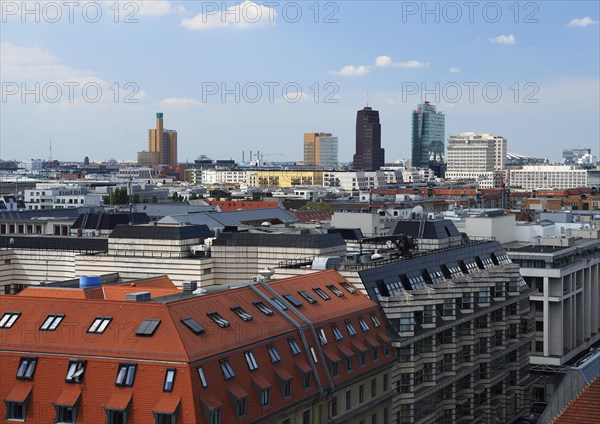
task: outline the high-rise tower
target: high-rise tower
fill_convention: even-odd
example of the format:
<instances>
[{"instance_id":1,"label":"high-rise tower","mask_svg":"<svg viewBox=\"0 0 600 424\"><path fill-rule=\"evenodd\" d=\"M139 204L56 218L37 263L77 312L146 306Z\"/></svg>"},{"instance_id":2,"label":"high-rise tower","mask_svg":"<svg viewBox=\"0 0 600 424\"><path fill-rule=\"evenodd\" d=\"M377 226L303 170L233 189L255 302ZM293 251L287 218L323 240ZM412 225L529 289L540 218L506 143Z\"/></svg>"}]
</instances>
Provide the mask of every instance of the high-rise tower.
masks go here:
<instances>
[{"instance_id":1,"label":"high-rise tower","mask_svg":"<svg viewBox=\"0 0 600 424\"><path fill-rule=\"evenodd\" d=\"M177 132L174 130L168 130L164 129L163 118L163 113L156 113L156 128L150 129L148 131L148 153L150 154L152 166L161 165L166 165L173 166L177 165Z\"/></svg>"},{"instance_id":2,"label":"high-rise tower","mask_svg":"<svg viewBox=\"0 0 600 424\"><path fill-rule=\"evenodd\" d=\"M445 133L445 117L443 113L436 111L436 108L427 101L418 105L417 109L412 113L412 158L411 163L413 167L424 168L430 168L434 170L438 176L441 176L439 171L443 168Z\"/></svg>"},{"instance_id":3,"label":"high-rise tower","mask_svg":"<svg viewBox=\"0 0 600 424\"><path fill-rule=\"evenodd\" d=\"M379 116L379 112L368 106L357 112L356 129L356 152L353 158L353 169L362 170L377 170L385 164L385 152L381 145L381 126Z\"/></svg>"}]
</instances>

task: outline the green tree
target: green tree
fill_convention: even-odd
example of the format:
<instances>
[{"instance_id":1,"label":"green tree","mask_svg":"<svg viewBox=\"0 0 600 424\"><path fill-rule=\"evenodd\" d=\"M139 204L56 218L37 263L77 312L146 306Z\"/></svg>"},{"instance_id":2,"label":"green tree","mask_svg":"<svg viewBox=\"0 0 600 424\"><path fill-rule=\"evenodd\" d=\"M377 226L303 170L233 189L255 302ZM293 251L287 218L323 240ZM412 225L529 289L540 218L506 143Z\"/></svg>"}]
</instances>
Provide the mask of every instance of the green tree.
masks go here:
<instances>
[{"instance_id":1,"label":"green tree","mask_svg":"<svg viewBox=\"0 0 600 424\"><path fill-rule=\"evenodd\" d=\"M198 195L195 193L191 193L189 197L189 200L194 200L198 199Z\"/></svg>"},{"instance_id":2,"label":"green tree","mask_svg":"<svg viewBox=\"0 0 600 424\"><path fill-rule=\"evenodd\" d=\"M175 192L174 192L172 196L172 200L173 202L177 202L179 199L179 194Z\"/></svg>"},{"instance_id":3,"label":"green tree","mask_svg":"<svg viewBox=\"0 0 600 424\"><path fill-rule=\"evenodd\" d=\"M152 203L158 203L157 197L154 195L152 197Z\"/></svg>"},{"instance_id":4,"label":"green tree","mask_svg":"<svg viewBox=\"0 0 600 424\"><path fill-rule=\"evenodd\" d=\"M136 194L133 196L132 203L136 204L140 203L140 199L139 194Z\"/></svg>"}]
</instances>

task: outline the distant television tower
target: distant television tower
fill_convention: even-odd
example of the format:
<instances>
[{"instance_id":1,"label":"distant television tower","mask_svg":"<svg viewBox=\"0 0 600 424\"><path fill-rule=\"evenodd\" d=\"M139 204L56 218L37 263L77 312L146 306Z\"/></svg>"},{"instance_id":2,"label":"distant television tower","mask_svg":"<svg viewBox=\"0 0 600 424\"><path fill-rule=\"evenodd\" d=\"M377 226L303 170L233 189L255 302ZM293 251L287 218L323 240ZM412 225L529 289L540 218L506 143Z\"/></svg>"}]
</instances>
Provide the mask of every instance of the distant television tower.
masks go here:
<instances>
[{"instance_id":1,"label":"distant television tower","mask_svg":"<svg viewBox=\"0 0 600 424\"><path fill-rule=\"evenodd\" d=\"M51 139L50 137L49 146L49 162L52 162L52 144Z\"/></svg>"}]
</instances>

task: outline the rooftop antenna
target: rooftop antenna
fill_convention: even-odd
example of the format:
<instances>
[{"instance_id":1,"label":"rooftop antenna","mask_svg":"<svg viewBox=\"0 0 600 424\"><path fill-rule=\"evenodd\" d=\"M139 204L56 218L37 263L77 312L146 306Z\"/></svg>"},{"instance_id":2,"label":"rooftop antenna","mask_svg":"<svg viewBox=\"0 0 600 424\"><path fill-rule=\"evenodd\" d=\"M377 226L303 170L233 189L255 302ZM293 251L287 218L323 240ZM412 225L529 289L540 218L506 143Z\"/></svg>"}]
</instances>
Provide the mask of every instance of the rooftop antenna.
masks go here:
<instances>
[{"instance_id":1,"label":"rooftop antenna","mask_svg":"<svg viewBox=\"0 0 600 424\"><path fill-rule=\"evenodd\" d=\"M369 107L369 91L367 88L367 102L366 106Z\"/></svg>"}]
</instances>

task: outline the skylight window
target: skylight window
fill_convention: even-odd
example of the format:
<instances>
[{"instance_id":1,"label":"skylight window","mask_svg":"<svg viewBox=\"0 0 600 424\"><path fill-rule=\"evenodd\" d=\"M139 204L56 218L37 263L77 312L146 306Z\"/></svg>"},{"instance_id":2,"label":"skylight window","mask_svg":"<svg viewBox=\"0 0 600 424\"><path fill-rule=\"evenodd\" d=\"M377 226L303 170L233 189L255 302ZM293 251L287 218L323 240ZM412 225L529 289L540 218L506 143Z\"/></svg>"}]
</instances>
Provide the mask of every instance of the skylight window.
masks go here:
<instances>
[{"instance_id":1,"label":"skylight window","mask_svg":"<svg viewBox=\"0 0 600 424\"><path fill-rule=\"evenodd\" d=\"M250 351L248 351L244 353L250 371L254 371L254 370L258 369L258 365L256 360L252 352Z\"/></svg>"},{"instance_id":2,"label":"skylight window","mask_svg":"<svg viewBox=\"0 0 600 424\"><path fill-rule=\"evenodd\" d=\"M301 350L297 342L294 338L289 338L288 341L293 355L297 355L301 353Z\"/></svg>"},{"instance_id":3,"label":"skylight window","mask_svg":"<svg viewBox=\"0 0 600 424\"><path fill-rule=\"evenodd\" d=\"M341 281L339 284L351 294L355 294L357 290L348 283L344 281Z\"/></svg>"},{"instance_id":4,"label":"skylight window","mask_svg":"<svg viewBox=\"0 0 600 424\"><path fill-rule=\"evenodd\" d=\"M50 314L46 319L42 325L41 324L40 330L45 331L54 331L58 326L63 319L65 315Z\"/></svg>"},{"instance_id":5,"label":"skylight window","mask_svg":"<svg viewBox=\"0 0 600 424\"><path fill-rule=\"evenodd\" d=\"M303 290L298 292L301 296L311 304L317 303L317 300L313 297L306 291Z\"/></svg>"},{"instance_id":6,"label":"skylight window","mask_svg":"<svg viewBox=\"0 0 600 424\"><path fill-rule=\"evenodd\" d=\"M286 310L288 309L286 305L278 299L276 298L272 298L271 300L276 307L282 311Z\"/></svg>"},{"instance_id":7,"label":"skylight window","mask_svg":"<svg viewBox=\"0 0 600 424\"><path fill-rule=\"evenodd\" d=\"M37 361L37 358L33 357L22 357L20 361L19 368L18 367L16 378L19 379L25 379L29 380L33 378L33 375Z\"/></svg>"},{"instance_id":8,"label":"skylight window","mask_svg":"<svg viewBox=\"0 0 600 424\"><path fill-rule=\"evenodd\" d=\"M333 292L336 296L341 297L345 296L344 295L344 293L332 284L326 286L329 290Z\"/></svg>"},{"instance_id":9,"label":"skylight window","mask_svg":"<svg viewBox=\"0 0 600 424\"><path fill-rule=\"evenodd\" d=\"M302 305L302 303L296 298L291 294L284 294L283 297L290 302L293 306L297 307L301 307Z\"/></svg>"},{"instance_id":10,"label":"skylight window","mask_svg":"<svg viewBox=\"0 0 600 424\"><path fill-rule=\"evenodd\" d=\"M133 386L136 368L136 364L132 364L122 363L119 367L115 383L116 386L122 386L129 387Z\"/></svg>"},{"instance_id":11,"label":"skylight window","mask_svg":"<svg viewBox=\"0 0 600 424\"><path fill-rule=\"evenodd\" d=\"M161 321L160 319L145 319L140 325L136 331L136 336L144 336L149 337L153 335L155 331L158 327Z\"/></svg>"},{"instance_id":12,"label":"skylight window","mask_svg":"<svg viewBox=\"0 0 600 424\"><path fill-rule=\"evenodd\" d=\"M203 371L202 367L200 367L197 369L199 376L200 380L203 387L203 388L207 388L208 386L207 380Z\"/></svg>"},{"instance_id":13,"label":"skylight window","mask_svg":"<svg viewBox=\"0 0 600 424\"><path fill-rule=\"evenodd\" d=\"M227 359L224 359L220 361L220 365L225 378L227 380L231 379L235 377L235 374L232 368Z\"/></svg>"},{"instance_id":14,"label":"skylight window","mask_svg":"<svg viewBox=\"0 0 600 424\"><path fill-rule=\"evenodd\" d=\"M354 326L353 325L350 321L345 321L345 323L347 330L349 334L349 336L353 336L357 333Z\"/></svg>"},{"instance_id":15,"label":"skylight window","mask_svg":"<svg viewBox=\"0 0 600 424\"><path fill-rule=\"evenodd\" d=\"M85 369L86 361L82 360L71 360L68 365L66 379L64 379L68 382L75 383L82 383L83 374Z\"/></svg>"},{"instance_id":16,"label":"skylight window","mask_svg":"<svg viewBox=\"0 0 600 424\"><path fill-rule=\"evenodd\" d=\"M20 315L22 313L18 312L6 312L2 317L0 320L0 328L11 328L12 326L16 321Z\"/></svg>"},{"instance_id":17,"label":"skylight window","mask_svg":"<svg viewBox=\"0 0 600 424\"><path fill-rule=\"evenodd\" d=\"M165 379L163 387L163 391L166 392L171 392L173 389L174 381L176 370L175 368L168 368L166 372Z\"/></svg>"},{"instance_id":18,"label":"skylight window","mask_svg":"<svg viewBox=\"0 0 600 424\"><path fill-rule=\"evenodd\" d=\"M272 363L276 363L280 361L281 361L281 357L274 345L268 345L267 347L270 358L272 362Z\"/></svg>"},{"instance_id":19,"label":"skylight window","mask_svg":"<svg viewBox=\"0 0 600 424\"><path fill-rule=\"evenodd\" d=\"M261 312L267 316L273 315L273 311L269 308L262 302L260 301L256 301L258 302L254 302L254 304Z\"/></svg>"},{"instance_id":20,"label":"skylight window","mask_svg":"<svg viewBox=\"0 0 600 424\"><path fill-rule=\"evenodd\" d=\"M362 330L364 331L368 331L369 329L368 323L366 322L362 316L361 316L357 318L359 319L358 320Z\"/></svg>"},{"instance_id":21,"label":"skylight window","mask_svg":"<svg viewBox=\"0 0 600 424\"><path fill-rule=\"evenodd\" d=\"M112 317L96 317L92 324L90 326L87 332L90 333L94 333L99 334L103 333L112 319Z\"/></svg>"},{"instance_id":22,"label":"skylight window","mask_svg":"<svg viewBox=\"0 0 600 424\"><path fill-rule=\"evenodd\" d=\"M185 318L180 321L185 325L195 334L201 334L205 331L204 327L192 318Z\"/></svg>"},{"instance_id":23,"label":"skylight window","mask_svg":"<svg viewBox=\"0 0 600 424\"><path fill-rule=\"evenodd\" d=\"M231 308L231 310L239 316L242 320L247 322L248 321L252 320L252 316L246 312L240 307L238 306L236 306Z\"/></svg>"},{"instance_id":24,"label":"skylight window","mask_svg":"<svg viewBox=\"0 0 600 424\"><path fill-rule=\"evenodd\" d=\"M226 327L230 325L228 321L224 319L221 315L216 312L211 312L206 314L217 324L222 328Z\"/></svg>"},{"instance_id":25,"label":"skylight window","mask_svg":"<svg viewBox=\"0 0 600 424\"><path fill-rule=\"evenodd\" d=\"M313 291L319 295L322 299L326 300L326 301L331 299L329 295L323 291L324 290L318 287L317 288L313 288Z\"/></svg>"},{"instance_id":26,"label":"skylight window","mask_svg":"<svg viewBox=\"0 0 600 424\"><path fill-rule=\"evenodd\" d=\"M381 324L375 313L372 313L371 316L372 321L375 327L380 327Z\"/></svg>"},{"instance_id":27,"label":"skylight window","mask_svg":"<svg viewBox=\"0 0 600 424\"><path fill-rule=\"evenodd\" d=\"M310 347L310 350L312 358L315 364L319 363L318 362L318 359L315 351L313 347Z\"/></svg>"},{"instance_id":28,"label":"skylight window","mask_svg":"<svg viewBox=\"0 0 600 424\"><path fill-rule=\"evenodd\" d=\"M343 336L338 326L336 325L332 325L332 330L336 341L339 341L343 339Z\"/></svg>"},{"instance_id":29,"label":"skylight window","mask_svg":"<svg viewBox=\"0 0 600 424\"><path fill-rule=\"evenodd\" d=\"M323 328L321 328L317 330L317 333L320 341L323 346L328 344L328 341L325 332Z\"/></svg>"}]
</instances>

